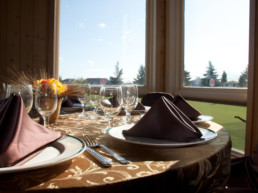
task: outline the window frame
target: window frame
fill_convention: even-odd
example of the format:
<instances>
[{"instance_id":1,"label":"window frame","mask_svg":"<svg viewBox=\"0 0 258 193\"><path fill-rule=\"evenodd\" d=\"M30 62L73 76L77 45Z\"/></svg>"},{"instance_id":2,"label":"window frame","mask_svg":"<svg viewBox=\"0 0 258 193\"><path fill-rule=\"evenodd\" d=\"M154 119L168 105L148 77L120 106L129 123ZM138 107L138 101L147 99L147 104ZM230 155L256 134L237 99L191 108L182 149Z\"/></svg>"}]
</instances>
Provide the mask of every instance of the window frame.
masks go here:
<instances>
[{"instance_id":1,"label":"window frame","mask_svg":"<svg viewBox=\"0 0 258 193\"><path fill-rule=\"evenodd\" d=\"M167 69L166 76L168 81L166 81L166 91L175 94L179 94L187 98L196 100L215 101L224 103L239 104L246 104L247 100L247 88L241 88L209 87L197 87L183 86L184 62L184 1L180 0L167 0L166 13L167 11L167 38L169 43L167 47L166 62L167 60Z\"/></svg>"}]
</instances>

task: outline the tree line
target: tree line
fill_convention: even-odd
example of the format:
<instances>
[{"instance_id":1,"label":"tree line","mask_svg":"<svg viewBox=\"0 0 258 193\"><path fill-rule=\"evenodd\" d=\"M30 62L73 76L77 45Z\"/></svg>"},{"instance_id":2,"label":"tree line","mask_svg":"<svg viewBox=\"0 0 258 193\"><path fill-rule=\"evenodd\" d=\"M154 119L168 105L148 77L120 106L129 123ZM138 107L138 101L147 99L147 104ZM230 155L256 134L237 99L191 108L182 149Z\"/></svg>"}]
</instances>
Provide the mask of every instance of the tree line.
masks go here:
<instances>
[{"instance_id":1,"label":"tree line","mask_svg":"<svg viewBox=\"0 0 258 193\"><path fill-rule=\"evenodd\" d=\"M228 82L227 76L227 72L225 71L224 70L220 78L214 66L210 60L206 71L203 75L203 78L197 78L197 79L193 81L191 77L190 72L184 70L184 77L183 82L184 86L196 86L211 87L209 86L221 87L226 83ZM114 76L110 76L106 84L111 85L119 85L124 83L123 80L122 75L124 74L123 69L119 67L119 62L117 62L115 66L115 69ZM144 65L140 65L138 72L132 83L140 85L144 85L145 84L146 72L145 67ZM246 67L244 71L240 74L237 85L235 86L240 87L247 87L248 73L248 68ZM81 78L76 80L76 82L81 83L87 83L86 79Z\"/></svg>"},{"instance_id":2,"label":"tree line","mask_svg":"<svg viewBox=\"0 0 258 193\"><path fill-rule=\"evenodd\" d=\"M213 84L212 86L219 87L223 86L224 84L228 82L227 78L227 74L224 70L220 78L217 76L219 76L214 66L210 60L206 71L203 75L203 78L200 78L198 82L197 84L196 82L196 86L199 86L210 87L211 85L211 79L213 80ZM243 72L242 71L238 79L237 87L247 87L248 75L248 69L247 66ZM183 81L185 86L193 86L193 81L190 80L192 79L189 72L185 70L184 73L184 79Z\"/></svg>"}]
</instances>

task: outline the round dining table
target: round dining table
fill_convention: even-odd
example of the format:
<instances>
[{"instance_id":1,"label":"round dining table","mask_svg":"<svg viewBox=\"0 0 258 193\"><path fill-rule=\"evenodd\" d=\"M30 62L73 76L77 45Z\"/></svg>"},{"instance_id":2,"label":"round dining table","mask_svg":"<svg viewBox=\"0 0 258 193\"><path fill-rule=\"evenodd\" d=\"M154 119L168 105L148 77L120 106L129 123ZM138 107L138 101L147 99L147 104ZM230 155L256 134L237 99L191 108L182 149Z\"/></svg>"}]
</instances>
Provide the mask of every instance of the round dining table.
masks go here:
<instances>
[{"instance_id":1,"label":"round dining table","mask_svg":"<svg viewBox=\"0 0 258 193\"><path fill-rule=\"evenodd\" d=\"M184 193L201 192L205 193L218 192L223 192L230 174L231 146L231 141L229 133L223 126L211 121L205 121L196 124L199 126L207 128L217 133L217 137L204 143L193 145L178 147L172 147L150 146L142 144L138 144L128 143L127 141L119 140L101 131L108 126L108 121L106 117L101 117L97 119L92 119L88 117L79 117L77 112L69 112L71 113L62 114L55 123L50 125L50 129L61 132L68 135L80 138L84 135L90 135L100 143L105 145L112 150L130 161L130 164L122 164L113 159L109 154L98 148L93 149L113 161L112 167L105 167L100 163L86 151L64 162L34 169L30 169L23 171L14 171L0 174L0 192L80 192L117 192L121 193L126 192L158 192L160 193L167 192ZM124 125L123 114L114 117L114 125ZM141 113L136 113L132 116L135 122L143 116Z\"/></svg>"}]
</instances>

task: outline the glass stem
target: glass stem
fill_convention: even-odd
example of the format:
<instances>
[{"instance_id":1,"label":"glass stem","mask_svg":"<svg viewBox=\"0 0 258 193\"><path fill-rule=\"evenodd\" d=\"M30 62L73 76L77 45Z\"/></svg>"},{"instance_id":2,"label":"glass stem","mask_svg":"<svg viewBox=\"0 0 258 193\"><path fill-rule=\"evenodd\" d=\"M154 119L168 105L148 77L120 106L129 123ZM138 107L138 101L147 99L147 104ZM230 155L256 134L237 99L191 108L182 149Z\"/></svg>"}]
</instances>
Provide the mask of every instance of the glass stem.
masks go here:
<instances>
[{"instance_id":1,"label":"glass stem","mask_svg":"<svg viewBox=\"0 0 258 193\"><path fill-rule=\"evenodd\" d=\"M108 119L108 123L109 127L113 127L113 117L109 117Z\"/></svg>"},{"instance_id":2,"label":"glass stem","mask_svg":"<svg viewBox=\"0 0 258 193\"><path fill-rule=\"evenodd\" d=\"M86 104L82 103L82 114L85 114L85 105Z\"/></svg>"},{"instance_id":3,"label":"glass stem","mask_svg":"<svg viewBox=\"0 0 258 193\"><path fill-rule=\"evenodd\" d=\"M126 123L130 123L131 121L131 113L127 111L126 112Z\"/></svg>"},{"instance_id":4,"label":"glass stem","mask_svg":"<svg viewBox=\"0 0 258 193\"><path fill-rule=\"evenodd\" d=\"M49 116L45 116L43 117L44 123L44 127L49 128Z\"/></svg>"}]
</instances>

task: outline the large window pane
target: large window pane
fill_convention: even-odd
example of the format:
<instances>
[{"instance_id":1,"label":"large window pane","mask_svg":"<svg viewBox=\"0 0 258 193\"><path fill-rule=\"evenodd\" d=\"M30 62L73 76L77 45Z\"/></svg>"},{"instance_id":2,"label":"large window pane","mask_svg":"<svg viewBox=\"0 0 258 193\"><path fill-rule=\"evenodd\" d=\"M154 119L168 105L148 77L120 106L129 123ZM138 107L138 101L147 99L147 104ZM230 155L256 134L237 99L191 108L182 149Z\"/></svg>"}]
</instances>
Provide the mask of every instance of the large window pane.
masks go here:
<instances>
[{"instance_id":1,"label":"large window pane","mask_svg":"<svg viewBox=\"0 0 258 193\"><path fill-rule=\"evenodd\" d=\"M224 87L247 87L248 48L249 30L249 0L185 0L185 36L184 40L185 44L184 49L184 85L187 86Z\"/></svg>"},{"instance_id":2,"label":"large window pane","mask_svg":"<svg viewBox=\"0 0 258 193\"><path fill-rule=\"evenodd\" d=\"M145 82L145 34L146 12L146 0L100 0L96 1L88 0L78 0L74 1L68 0L61 0L60 37L60 47L59 74L62 80L73 79L80 79L84 82L85 78L89 83L100 83L104 84L109 82L110 77L116 77L122 69L122 73L121 79L123 83L134 82L142 84Z\"/></svg>"}]
</instances>

